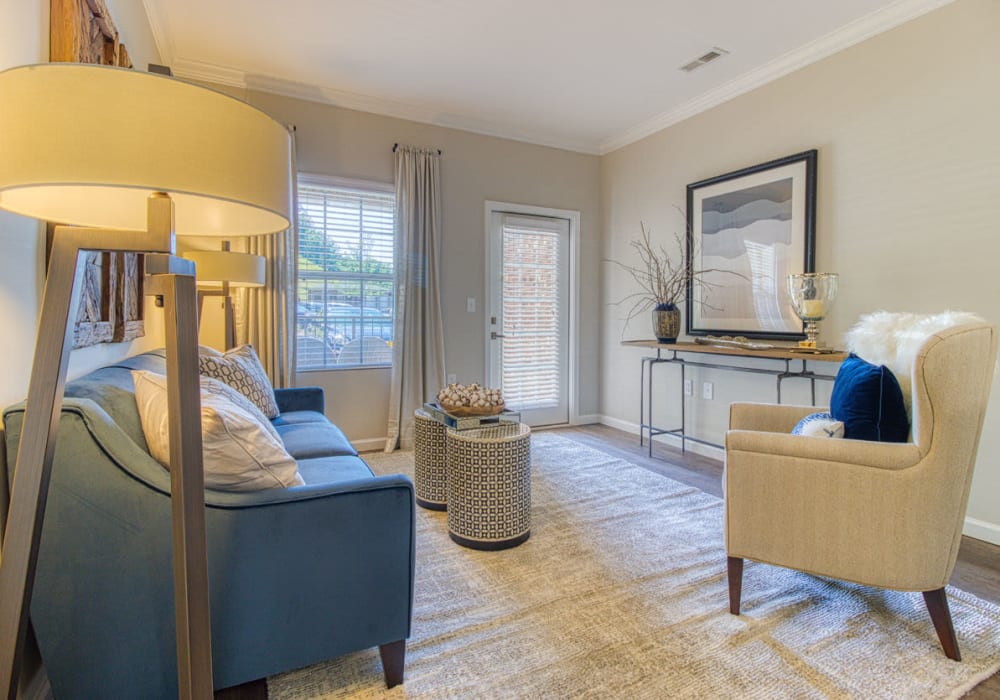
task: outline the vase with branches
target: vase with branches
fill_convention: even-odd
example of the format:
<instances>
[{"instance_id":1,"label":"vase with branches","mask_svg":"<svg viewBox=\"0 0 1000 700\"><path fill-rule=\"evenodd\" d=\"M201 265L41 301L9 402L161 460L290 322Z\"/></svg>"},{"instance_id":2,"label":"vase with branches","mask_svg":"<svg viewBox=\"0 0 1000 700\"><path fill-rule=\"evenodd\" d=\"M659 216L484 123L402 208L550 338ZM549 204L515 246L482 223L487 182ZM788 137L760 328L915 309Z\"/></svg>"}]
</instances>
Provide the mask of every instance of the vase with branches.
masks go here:
<instances>
[{"instance_id":1,"label":"vase with branches","mask_svg":"<svg viewBox=\"0 0 1000 700\"><path fill-rule=\"evenodd\" d=\"M639 264L631 265L615 260L606 261L627 272L640 288L615 304L625 304L631 302L622 331L623 335L631 319L652 308L653 327L657 340L662 343L675 343L680 331L680 307L683 303L689 290L694 287L710 289L717 285L706 280L705 276L711 273L729 274L745 279L744 275L737 272L712 268L695 270L691 261L685 254L685 240L678 234L673 234L678 253L672 257L665 247L653 244L649 229L640 221L640 237L630 242L630 247L638 254ZM703 294L700 303L711 308L704 300Z\"/></svg>"}]
</instances>

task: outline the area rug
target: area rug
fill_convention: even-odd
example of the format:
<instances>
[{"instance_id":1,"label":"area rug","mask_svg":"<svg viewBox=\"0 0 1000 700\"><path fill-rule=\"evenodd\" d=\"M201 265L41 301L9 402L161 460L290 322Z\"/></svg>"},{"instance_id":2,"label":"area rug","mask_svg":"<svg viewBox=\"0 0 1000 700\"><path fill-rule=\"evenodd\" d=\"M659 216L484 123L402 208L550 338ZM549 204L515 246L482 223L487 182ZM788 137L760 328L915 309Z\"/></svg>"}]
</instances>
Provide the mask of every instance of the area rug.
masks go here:
<instances>
[{"instance_id":1,"label":"area rug","mask_svg":"<svg viewBox=\"0 0 1000 700\"><path fill-rule=\"evenodd\" d=\"M881 591L747 561L743 587L743 615L728 614L722 500L548 431L532 435L532 528L530 540L515 549L483 553L458 546L447 537L446 514L417 508L417 559L413 628L406 652L405 685L386 691L377 650L367 650L268 679L270 699L324 698L957 698L1000 668L1000 608L957 589L947 589L964 661L955 663L943 656L920 594ZM412 453L364 455L377 473L412 473Z\"/></svg>"}]
</instances>

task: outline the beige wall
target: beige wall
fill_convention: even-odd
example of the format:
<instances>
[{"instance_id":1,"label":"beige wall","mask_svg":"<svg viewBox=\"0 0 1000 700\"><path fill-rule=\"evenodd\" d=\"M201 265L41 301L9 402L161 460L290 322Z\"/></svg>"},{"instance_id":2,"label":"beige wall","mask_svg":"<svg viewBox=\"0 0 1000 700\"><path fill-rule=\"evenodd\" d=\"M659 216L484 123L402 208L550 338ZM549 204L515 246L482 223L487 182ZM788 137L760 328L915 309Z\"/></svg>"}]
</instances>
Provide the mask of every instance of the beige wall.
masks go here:
<instances>
[{"instance_id":1,"label":"beige wall","mask_svg":"<svg viewBox=\"0 0 1000 700\"><path fill-rule=\"evenodd\" d=\"M443 251L441 260L447 373L455 373L462 382L483 381L485 348L484 328L485 260L484 206L487 199L581 211L581 325L579 363L581 414L596 414L599 406L596 381L599 308L596 281L599 271L599 161L597 157L370 114L260 92L235 93L283 121L296 125L299 172L362 179L385 183L393 183L393 143L398 142L442 150ZM344 429L350 438L364 446L375 445L366 441L384 437L387 418L389 370L368 370L300 373L298 385L319 384L327 389L328 414ZM477 312L466 312L466 297L477 298Z\"/></svg>"},{"instance_id":2,"label":"beige wall","mask_svg":"<svg viewBox=\"0 0 1000 700\"><path fill-rule=\"evenodd\" d=\"M961 0L602 158L603 255L622 259L642 219L660 236L683 229L684 221L670 206L684 206L685 186L691 182L814 147L819 149L817 251L817 270L841 273L840 295L833 316L821 325L822 337L836 344L858 315L876 309L930 312L948 309L970 310L1000 324L1000 130L996 129L1000 105L1000 4L994 0ZM621 312L602 304L601 367L601 412L617 425L638 424L639 353L620 348ZM970 500L968 533L1000 541L1000 391L995 387ZM722 441L729 400L774 400L773 380L705 369L696 379L716 382L716 400L688 399L695 430L705 438ZM621 274L605 268L601 302L615 301L631 289ZM648 321L639 318L628 331L628 337L650 336ZM658 381L662 394L677 390L669 366ZM674 405L659 408L664 424L680 418ZM804 391L797 388L790 400L808 399Z\"/></svg>"},{"instance_id":3,"label":"beige wall","mask_svg":"<svg viewBox=\"0 0 1000 700\"><path fill-rule=\"evenodd\" d=\"M35 220L0 211L0 326L7 332L3 355L3 374L0 378L0 407L19 401L25 397L34 350L35 335L44 277L44 231ZM48 57L48 0L24 0L4 4L0 17L0 71L18 65L45 62ZM163 344L162 313L150 305L146 305L147 337L131 343L96 346L72 352L69 375L76 376L121 357ZM111 0L108 5L138 68L145 69L146 62L159 60L140 0Z\"/></svg>"}]
</instances>

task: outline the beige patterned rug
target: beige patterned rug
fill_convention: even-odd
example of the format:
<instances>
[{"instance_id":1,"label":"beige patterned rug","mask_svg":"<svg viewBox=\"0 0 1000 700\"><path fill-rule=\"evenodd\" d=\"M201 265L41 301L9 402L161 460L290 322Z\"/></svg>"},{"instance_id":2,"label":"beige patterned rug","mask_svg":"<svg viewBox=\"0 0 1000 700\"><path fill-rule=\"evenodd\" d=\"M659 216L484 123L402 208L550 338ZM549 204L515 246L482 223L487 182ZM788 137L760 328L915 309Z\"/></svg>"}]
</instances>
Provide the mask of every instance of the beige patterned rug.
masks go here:
<instances>
[{"instance_id":1,"label":"beige patterned rug","mask_svg":"<svg viewBox=\"0 0 1000 700\"><path fill-rule=\"evenodd\" d=\"M513 550L482 553L457 546L447 537L446 514L417 509L417 570L413 627L407 650L405 685L386 692L377 650L367 650L269 679L270 699L327 698L909 698L957 698L1000 668L1000 608L956 589L948 592L964 661L959 664L944 658L919 594L887 592L747 562L741 617L728 614L721 500L551 432L533 435L533 518L531 539ZM412 472L412 453L365 455L377 473Z\"/></svg>"}]
</instances>

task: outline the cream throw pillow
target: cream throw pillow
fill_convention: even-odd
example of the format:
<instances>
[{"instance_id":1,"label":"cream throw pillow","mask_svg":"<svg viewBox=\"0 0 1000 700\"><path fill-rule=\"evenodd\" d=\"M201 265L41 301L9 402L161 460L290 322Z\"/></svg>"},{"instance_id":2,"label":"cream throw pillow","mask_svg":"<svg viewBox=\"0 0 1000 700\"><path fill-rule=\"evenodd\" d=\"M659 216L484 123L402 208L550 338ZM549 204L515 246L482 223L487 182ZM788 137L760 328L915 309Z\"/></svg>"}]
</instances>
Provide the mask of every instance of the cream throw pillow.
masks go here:
<instances>
[{"instance_id":1,"label":"cream throw pillow","mask_svg":"<svg viewBox=\"0 0 1000 700\"><path fill-rule=\"evenodd\" d=\"M304 485L295 461L286 451L274 427L249 400L221 382L207 377L201 377L201 415L205 485L209 488L228 491L250 491ZM132 371L136 400L144 434L152 456L169 469L169 445L166 376L146 371Z\"/></svg>"},{"instance_id":2,"label":"cream throw pillow","mask_svg":"<svg viewBox=\"0 0 1000 700\"><path fill-rule=\"evenodd\" d=\"M249 345L242 345L220 354L216 351L212 354L202 353L199 357L199 366L201 374L221 381L237 390L252 401L269 420L279 416L279 411L271 383L253 347Z\"/></svg>"}]
</instances>

